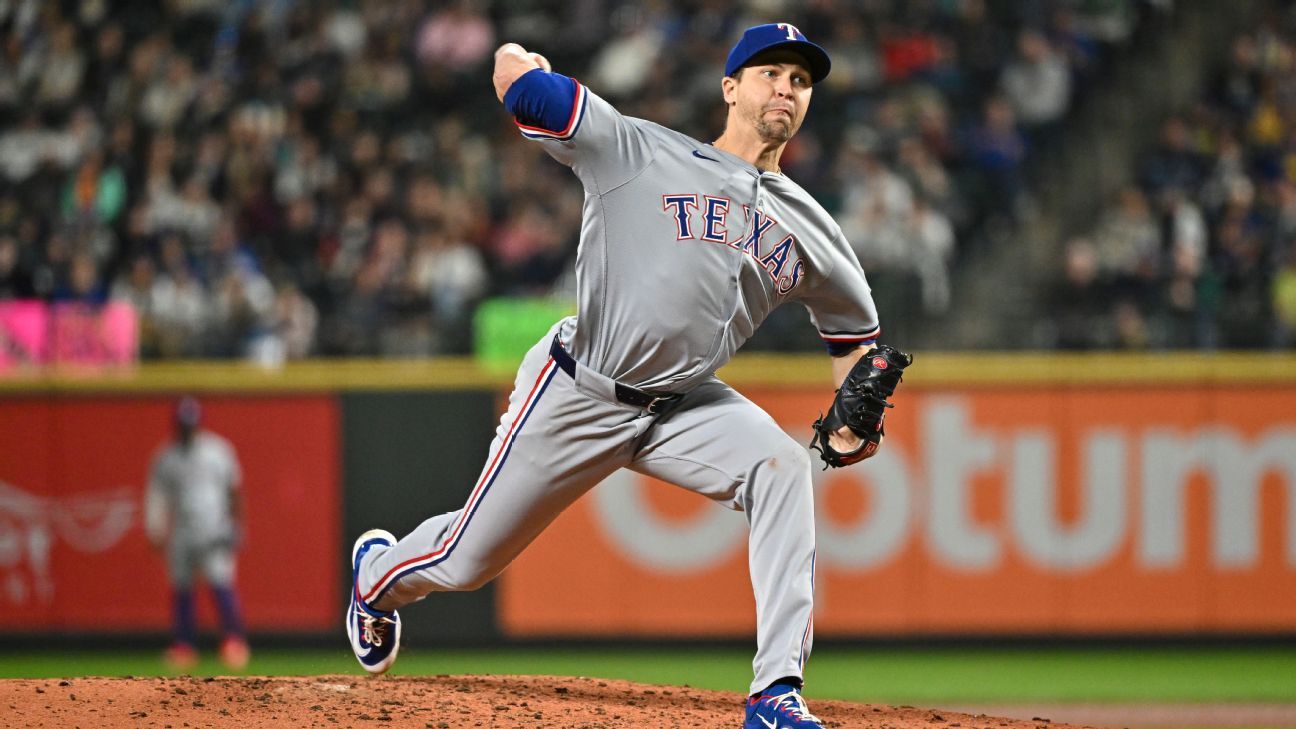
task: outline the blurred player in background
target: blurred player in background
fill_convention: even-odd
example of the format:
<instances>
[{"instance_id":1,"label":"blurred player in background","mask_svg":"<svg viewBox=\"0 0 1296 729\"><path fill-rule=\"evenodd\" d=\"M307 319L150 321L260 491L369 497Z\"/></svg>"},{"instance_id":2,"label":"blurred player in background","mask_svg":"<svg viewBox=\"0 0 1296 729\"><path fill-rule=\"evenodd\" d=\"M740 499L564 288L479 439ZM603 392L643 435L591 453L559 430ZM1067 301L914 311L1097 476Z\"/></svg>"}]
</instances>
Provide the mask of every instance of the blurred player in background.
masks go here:
<instances>
[{"instance_id":1,"label":"blurred player in background","mask_svg":"<svg viewBox=\"0 0 1296 729\"><path fill-rule=\"evenodd\" d=\"M234 587L235 555L241 537L241 470L234 449L226 439L201 427L201 406L197 400L187 396L178 402L174 414L175 438L158 449L151 462L145 508L146 530L150 542L159 550L165 549L173 593L173 643L166 653L166 660L174 669L192 668L197 662L194 598L194 578L200 572L213 595L219 612L223 637L219 653L223 663L236 671L246 666L250 656Z\"/></svg>"}]
</instances>

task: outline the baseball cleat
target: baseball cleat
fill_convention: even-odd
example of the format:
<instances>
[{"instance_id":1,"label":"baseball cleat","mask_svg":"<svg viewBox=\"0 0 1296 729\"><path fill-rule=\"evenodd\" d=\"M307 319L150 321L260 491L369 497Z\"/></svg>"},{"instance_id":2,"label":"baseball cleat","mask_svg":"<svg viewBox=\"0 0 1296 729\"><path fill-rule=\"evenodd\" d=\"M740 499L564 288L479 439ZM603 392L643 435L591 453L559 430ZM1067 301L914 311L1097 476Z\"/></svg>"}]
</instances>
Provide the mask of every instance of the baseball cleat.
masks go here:
<instances>
[{"instance_id":1,"label":"baseball cleat","mask_svg":"<svg viewBox=\"0 0 1296 729\"><path fill-rule=\"evenodd\" d=\"M221 644L219 650L219 658L225 666L233 670L240 671L246 668L250 659L250 649L245 639L237 636L228 636Z\"/></svg>"},{"instance_id":2,"label":"baseball cleat","mask_svg":"<svg viewBox=\"0 0 1296 729\"><path fill-rule=\"evenodd\" d=\"M777 684L767 689L767 693L750 697L747 703L744 729L823 729L823 725L817 717L810 713L798 690L791 686Z\"/></svg>"},{"instance_id":3,"label":"baseball cleat","mask_svg":"<svg viewBox=\"0 0 1296 729\"><path fill-rule=\"evenodd\" d=\"M177 642L168 647L164 654L164 661L169 669L176 671L186 671L195 668L199 661L199 656L195 648L187 643Z\"/></svg>"},{"instance_id":4,"label":"baseball cleat","mask_svg":"<svg viewBox=\"0 0 1296 729\"><path fill-rule=\"evenodd\" d=\"M358 590L358 575L361 562L365 554L375 546L391 547L397 541L392 534L384 530L374 529L363 533L354 543L352 560L353 574L351 595L346 617L346 629L353 652L363 668L370 673L379 674L386 672L395 661L399 647L401 632L401 621L396 611L384 612L375 610L364 603L360 598Z\"/></svg>"}]
</instances>

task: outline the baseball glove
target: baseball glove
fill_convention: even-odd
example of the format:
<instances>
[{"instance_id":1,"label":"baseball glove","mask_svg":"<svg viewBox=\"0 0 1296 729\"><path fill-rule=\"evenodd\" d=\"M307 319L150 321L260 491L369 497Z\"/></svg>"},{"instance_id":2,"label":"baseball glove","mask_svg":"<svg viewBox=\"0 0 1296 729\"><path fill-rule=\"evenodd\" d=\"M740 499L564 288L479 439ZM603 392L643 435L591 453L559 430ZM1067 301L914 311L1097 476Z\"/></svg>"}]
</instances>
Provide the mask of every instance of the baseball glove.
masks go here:
<instances>
[{"instance_id":1,"label":"baseball glove","mask_svg":"<svg viewBox=\"0 0 1296 729\"><path fill-rule=\"evenodd\" d=\"M818 452L827 467L835 468L853 464L871 456L876 452L884 433L883 424L885 412L894 405L887 401L902 378L903 370L913 362L912 356L887 345L880 345L856 362L838 390L827 416L822 416L813 424L814 434L810 447ZM829 444L829 437L842 427L847 427L864 441L856 450L846 453L838 452Z\"/></svg>"}]
</instances>

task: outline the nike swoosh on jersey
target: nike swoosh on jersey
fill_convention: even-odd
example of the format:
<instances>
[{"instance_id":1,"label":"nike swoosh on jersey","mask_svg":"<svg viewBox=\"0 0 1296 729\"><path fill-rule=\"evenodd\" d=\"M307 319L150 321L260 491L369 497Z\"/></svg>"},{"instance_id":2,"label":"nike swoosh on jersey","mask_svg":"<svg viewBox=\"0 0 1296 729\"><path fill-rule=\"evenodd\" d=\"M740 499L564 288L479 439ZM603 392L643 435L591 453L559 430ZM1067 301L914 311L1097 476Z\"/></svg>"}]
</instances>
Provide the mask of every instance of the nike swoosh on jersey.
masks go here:
<instances>
[{"instance_id":1,"label":"nike swoosh on jersey","mask_svg":"<svg viewBox=\"0 0 1296 729\"><path fill-rule=\"evenodd\" d=\"M697 158L719 163L719 160L704 155L698 150L693 150L692 154Z\"/></svg>"}]
</instances>

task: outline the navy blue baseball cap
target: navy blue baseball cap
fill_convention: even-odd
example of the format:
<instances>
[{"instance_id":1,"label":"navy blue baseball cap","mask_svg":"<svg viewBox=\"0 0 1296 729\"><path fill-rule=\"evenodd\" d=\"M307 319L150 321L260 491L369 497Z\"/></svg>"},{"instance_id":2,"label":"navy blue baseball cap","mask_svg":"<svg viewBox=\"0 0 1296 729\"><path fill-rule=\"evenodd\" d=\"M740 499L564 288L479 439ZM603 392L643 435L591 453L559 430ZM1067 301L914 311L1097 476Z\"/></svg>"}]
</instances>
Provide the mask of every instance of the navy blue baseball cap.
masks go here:
<instances>
[{"instance_id":1,"label":"navy blue baseball cap","mask_svg":"<svg viewBox=\"0 0 1296 729\"><path fill-rule=\"evenodd\" d=\"M797 53L803 57L810 72L812 83L817 83L827 76L831 67L831 61L826 51L821 47L807 40L799 29L788 23L777 23L755 26L747 29L729 54L725 68L725 76L732 76L755 57L763 52L775 49L786 49Z\"/></svg>"},{"instance_id":2,"label":"navy blue baseball cap","mask_svg":"<svg viewBox=\"0 0 1296 729\"><path fill-rule=\"evenodd\" d=\"M192 428L198 426L201 420L201 413L202 409L198 400L190 396L186 396L179 400L176 405L175 414L175 421L180 425Z\"/></svg>"}]
</instances>

